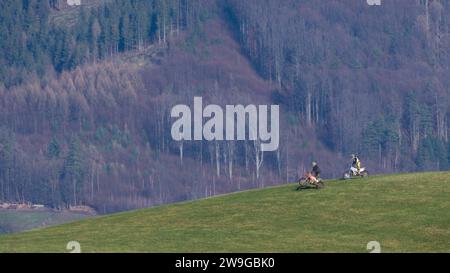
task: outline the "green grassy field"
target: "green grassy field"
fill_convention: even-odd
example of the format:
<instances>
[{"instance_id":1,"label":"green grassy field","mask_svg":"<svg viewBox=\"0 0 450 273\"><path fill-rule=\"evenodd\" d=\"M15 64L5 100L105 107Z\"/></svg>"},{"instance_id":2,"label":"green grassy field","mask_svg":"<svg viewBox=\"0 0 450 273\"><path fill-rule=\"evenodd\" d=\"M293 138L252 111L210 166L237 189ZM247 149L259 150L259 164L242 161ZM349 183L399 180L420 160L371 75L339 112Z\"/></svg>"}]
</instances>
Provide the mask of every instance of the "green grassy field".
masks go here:
<instances>
[{"instance_id":1,"label":"green grassy field","mask_svg":"<svg viewBox=\"0 0 450 273\"><path fill-rule=\"evenodd\" d=\"M369 241L379 241L382 252L450 252L450 172L384 176L346 181L328 181L322 190L295 191L292 184L268 189L247 191L213 198L87 219L72 223L21 233L0 236L0 252L66 252L67 241L79 241L82 252L368 252L365 247Z\"/></svg>"}]
</instances>

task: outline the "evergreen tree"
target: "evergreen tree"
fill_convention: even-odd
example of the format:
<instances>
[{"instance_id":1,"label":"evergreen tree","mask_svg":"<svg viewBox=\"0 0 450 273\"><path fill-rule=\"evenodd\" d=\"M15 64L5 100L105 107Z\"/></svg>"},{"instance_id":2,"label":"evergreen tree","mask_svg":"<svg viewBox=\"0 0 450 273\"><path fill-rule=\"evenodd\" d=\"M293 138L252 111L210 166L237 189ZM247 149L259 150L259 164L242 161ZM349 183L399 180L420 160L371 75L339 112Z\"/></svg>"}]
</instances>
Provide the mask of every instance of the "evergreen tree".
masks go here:
<instances>
[{"instance_id":1,"label":"evergreen tree","mask_svg":"<svg viewBox=\"0 0 450 273\"><path fill-rule=\"evenodd\" d=\"M61 176L61 189L64 202L68 205L77 205L82 203L81 193L83 186L83 181L85 174L85 160L84 155L80 141L78 137L74 136L70 142L69 146L69 150L66 158L65 159L63 170Z\"/></svg>"},{"instance_id":2,"label":"evergreen tree","mask_svg":"<svg viewBox=\"0 0 450 273\"><path fill-rule=\"evenodd\" d=\"M58 142L56 137L52 137L52 138L48 146L47 152L48 156L50 159L59 158L60 154L60 146Z\"/></svg>"}]
</instances>

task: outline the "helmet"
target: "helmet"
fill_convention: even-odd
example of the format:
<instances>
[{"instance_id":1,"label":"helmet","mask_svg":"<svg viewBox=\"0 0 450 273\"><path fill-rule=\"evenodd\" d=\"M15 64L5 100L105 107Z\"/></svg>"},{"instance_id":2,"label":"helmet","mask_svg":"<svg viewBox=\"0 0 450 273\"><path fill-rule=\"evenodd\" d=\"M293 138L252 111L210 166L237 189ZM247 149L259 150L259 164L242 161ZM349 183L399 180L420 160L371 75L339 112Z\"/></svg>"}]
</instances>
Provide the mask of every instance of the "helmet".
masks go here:
<instances>
[{"instance_id":1,"label":"helmet","mask_svg":"<svg viewBox=\"0 0 450 273\"><path fill-rule=\"evenodd\" d=\"M316 161L312 161L312 166L316 166L317 164L317 162Z\"/></svg>"}]
</instances>

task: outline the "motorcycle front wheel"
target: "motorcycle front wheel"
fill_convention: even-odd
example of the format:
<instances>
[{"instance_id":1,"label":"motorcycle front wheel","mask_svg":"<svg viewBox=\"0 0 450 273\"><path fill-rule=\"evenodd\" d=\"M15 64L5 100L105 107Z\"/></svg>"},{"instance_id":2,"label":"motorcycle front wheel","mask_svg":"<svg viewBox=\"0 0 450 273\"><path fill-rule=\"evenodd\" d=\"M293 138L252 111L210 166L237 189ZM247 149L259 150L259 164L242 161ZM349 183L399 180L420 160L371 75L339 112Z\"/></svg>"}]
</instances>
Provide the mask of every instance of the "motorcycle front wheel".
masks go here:
<instances>
[{"instance_id":1,"label":"motorcycle front wheel","mask_svg":"<svg viewBox=\"0 0 450 273\"><path fill-rule=\"evenodd\" d=\"M348 172L344 172L342 178L344 180L350 179L351 177L351 176Z\"/></svg>"}]
</instances>

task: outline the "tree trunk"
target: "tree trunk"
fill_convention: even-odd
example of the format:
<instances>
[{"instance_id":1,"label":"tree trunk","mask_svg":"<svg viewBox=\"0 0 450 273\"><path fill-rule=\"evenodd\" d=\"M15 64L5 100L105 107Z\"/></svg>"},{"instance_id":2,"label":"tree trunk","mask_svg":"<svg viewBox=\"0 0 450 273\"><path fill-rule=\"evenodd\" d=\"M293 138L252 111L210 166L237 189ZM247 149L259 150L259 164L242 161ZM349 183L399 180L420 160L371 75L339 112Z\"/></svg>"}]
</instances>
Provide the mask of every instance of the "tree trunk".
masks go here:
<instances>
[{"instance_id":1,"label":"tree trunk","mask_svg":"<svg viewBox=\"0 0 450 273\"><path fill-rule=\"evenodd\" d=\"M216 173L217 177L220 177L220 147L218 142L216 140L215 145L215 151L216 167Z\"/></svg>"},{"instance_id":2,"label":"tree trunk","mask_svg":"<svg viewBox=\"0 0 450 273\"><path fill-rule=\"evenodd\" d=\"M311 116L312 108L311 98L311 94L308 90L306 101L306 118L308 126L311 126L312 122L312 114Z\"/></svg>"}]
</instances>

